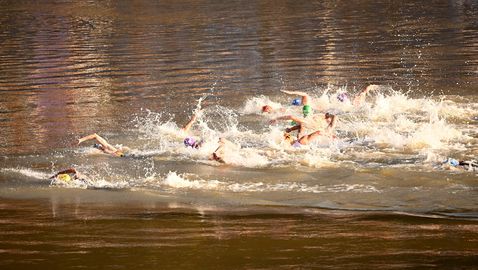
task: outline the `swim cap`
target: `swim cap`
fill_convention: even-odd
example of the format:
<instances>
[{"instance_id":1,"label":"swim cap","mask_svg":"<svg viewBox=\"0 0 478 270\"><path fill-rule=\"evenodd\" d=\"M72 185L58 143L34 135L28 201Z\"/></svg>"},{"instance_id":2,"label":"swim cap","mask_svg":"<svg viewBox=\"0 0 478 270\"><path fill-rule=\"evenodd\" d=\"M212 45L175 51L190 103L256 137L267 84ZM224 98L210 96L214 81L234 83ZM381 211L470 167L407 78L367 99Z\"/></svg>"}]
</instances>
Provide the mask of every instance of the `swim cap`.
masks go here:
<instances>
[{"instance_id":1,"label":"swim cap","mask_svg":"<svg viewBox=\"0 0 478 270\"><path fill-rule=\"evenodd\" d=\"M312 111L312 109L310 105L304 105L303 108L303 113L304 117L305 117L311 113Z\"/></svg>"},{"instance_id":2,"label":"swim cap","mask_svg":"<svg viewBox=\"0 0 478 270\"><path fill-rule=\"evenodd\" d=\"M101 149L102 147L102 145L97 143L96 143L92 146L97 149Z\"/></svg>"},{"instance_id":3,"label":"swim cap","mask_svg":"<svg viewBox=\"0 0 478 270\"><path fill-rule=\"evenodd\" d=\"M292 104L292 105L296 106L300 106L301 104L301 99L297 98L295 99L293 99Z\"/></svg>"},{"instance_id":4,"label":"swim cap","mask_svg":"<svg viewBox=\"0 0 478 270\"><path fill-rule=\"evenodd\" d=\"M341 102L346 102L344 101L348 100L348 96L347 93L339 93L341 94L337 95L337 99Z\"/></svg>"},{"instance_id":5,"label":"swim cap","mask_svg":"<svg viewBox=\"0 0 478 270\"><path fill-rule=\"evenodd\" d=\"M190 137L188 137L184 139L184 143L186 147L194 147L196 142L194 138Z\"/></svg>"},{"instance_id":6,"label":"swim cap","mask_svg":"<svg viewBox=\"0 0 478 270\"><path fill-rule=\"evenodd\" d=\"M451 158L449 158L443 162L446 163L450 165L455 167L459 165L459 161L455 159Z\"/></svg>"},{"instance_id":7,"label":"swim cap","mask_svg":"<svg viewBox=\"0 0 478 270\"><path fill-rule=\"evenodd\" d=\"M67 182L71 181L71 177L67 174L59 174L57 177L58 179L62 181Z\"/></svg>"},{"instance_id":8,"label":"swim cap","mask_svg":"<svg viewBox=\"0 0 478 270\"><path fill-rule=\"evenodd\" d=\"M268 105L264 105L262 108L262 112L269 112L273 111L273 108L272 107Z\"/></svg>"}]
</instances>

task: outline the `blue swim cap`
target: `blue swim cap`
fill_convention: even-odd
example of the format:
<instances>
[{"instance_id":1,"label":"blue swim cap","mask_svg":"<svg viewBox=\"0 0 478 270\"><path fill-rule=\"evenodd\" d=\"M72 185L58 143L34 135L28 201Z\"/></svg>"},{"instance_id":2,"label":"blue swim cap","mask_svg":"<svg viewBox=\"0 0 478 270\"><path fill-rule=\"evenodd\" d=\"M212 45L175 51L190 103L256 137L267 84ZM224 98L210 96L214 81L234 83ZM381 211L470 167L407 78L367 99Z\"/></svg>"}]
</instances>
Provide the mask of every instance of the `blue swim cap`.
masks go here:
<instances>
[{"instance_id":1,"label":"blue swim cap","mask_svg":"<svg viewBox=\"0 0 478 270\"><path fill-rule=\"evenodd\" d=\"M96 142L93 146L94 148L102 150L100 149L102 149L102 145L97 143Z\"/></svg>"},{"instance_id":2,"label":"blue swim cap","mask_svg":"<svg viewBox=\"0 0 478 270\"><path fill-rule=\"evenodd\" d=\"M292 105L296 106L300 106L301 104L301 99L299 98L297 98L292 101Z\"/></svg>"},{"instance_id":3,"label":"blue swim cap","mask_svg":"<svg viewBox=\"0 0 478 270\"><path fill-rule=\"evenodd\" d=\"M341 102L343 102L347 100L348 100L348 96L347 93L343 92L345 93L339 93L341 94L337 95L337 99Z\"/></svg>"},{"instance_id":4,"label":"blue swim cap","mask_svg":"<svg viewBox=\"0 0 478 270\"><path fill-rule=\"evenodd\" d=\"M451 158L449 158L443 162L446 163L450 165L455 167L459 165L459 161L455 159Z\"/></svg>"},{"instance_id":5,"label":"blue swim cap","mask_svg":"<svg viewBox=\"0 0 478 270\"><path fill-rule=\"evenodd\" d=\"M186 147L194 147L196 142L194 138L190 137L188 137L184 139L184 143Z\"/></svg>"}]
</instances>

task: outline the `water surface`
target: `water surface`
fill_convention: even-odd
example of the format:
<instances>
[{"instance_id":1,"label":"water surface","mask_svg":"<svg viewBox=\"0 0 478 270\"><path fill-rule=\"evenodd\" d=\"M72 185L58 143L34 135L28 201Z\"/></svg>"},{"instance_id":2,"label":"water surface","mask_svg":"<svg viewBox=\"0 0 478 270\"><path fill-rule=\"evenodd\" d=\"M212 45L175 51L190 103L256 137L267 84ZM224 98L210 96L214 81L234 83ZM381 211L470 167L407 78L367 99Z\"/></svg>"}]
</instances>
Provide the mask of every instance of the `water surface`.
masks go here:
<instances>
[{"instance_id":1,"label":"water surface","mask_svg":"<svg viewBox=\"0 0 478 270\"><path fill-rule=\"evenodd\" d=\"M218 268L266 269L329 268L449 268L474 267L478 253L476 228L478 183L475 171L452 170L441 163L448 157L466 160L477 158L478 83L478 4L474 1L256 1L235 1L0 1L0 172L2 268L95 268ZM284 114L300 115L300 108L289 105L294 97L283 94L280 90L305 91L312 97L317 116L329 111L339 116L335 139L324 137L301 149L290 148L280 140L287 123L269 126L269 120ZM111 143L130 146L133 156L121 159L96 153L88 143L77 147L77 138L95 132L107 138ZM92 183L58 184L47 179L56 171L73 166L91 177ZM242 147L227 154L227 166L207 159L222 136ZM360 106L336 100L339 93L347 93L350 99L368 84L380 85ZM205 109L189 135L180 131L195 109ZM184 148L182 141L186 135L206 141L200 150ZM261 115L260 111L264 103L285 111Z\"/></svg>"}]
</instances>

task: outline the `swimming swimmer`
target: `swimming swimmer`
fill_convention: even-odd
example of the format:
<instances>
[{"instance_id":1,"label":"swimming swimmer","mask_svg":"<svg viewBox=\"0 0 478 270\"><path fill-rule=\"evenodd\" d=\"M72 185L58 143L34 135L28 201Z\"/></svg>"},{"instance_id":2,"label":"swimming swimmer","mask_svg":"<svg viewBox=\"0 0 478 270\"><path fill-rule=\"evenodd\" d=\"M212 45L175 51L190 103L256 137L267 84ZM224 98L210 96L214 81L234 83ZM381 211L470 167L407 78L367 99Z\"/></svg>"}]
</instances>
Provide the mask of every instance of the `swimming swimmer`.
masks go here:
<instances>
[{"instance_id":1,"label":"swimming swimmer","mask_svg":"<svg viewBox=\"0 0 478 270\"><path fill-rule=\"evenodd\" d=\"M294 147L299 147L302 145L306 145L313 141L319 136L323 136L322 132L318 130L313 132L306 135L301 136L299 130L298 139L295 140L291 138L290 134L286 131L284 135L284 139ZM299 118L291 115L286 115L288 116L283 116L272 120L271 123L275 123L279 120L292 120L296 122L300 125L301 129L304 125L304 119ZM327 113L326 116L328 120L329 124L326 128L329 133L335 126L335 116ZM331 137L334 138L333 134Z\"/></svg>"},{"instance_id":2,"label":"swimming swimmer","mask_svg":"<svg viewBox=\"0 0 478 270\"><path fill-rule=\"evenodd\" d=\"M224 138L220 138L218 142L219 143L219 147L210 155L209 160L213 160L217 161L221 163L225 163L224 158L223 160L225 146L229 144L234 144ZM189 147L197 149L201 147L204 141L202 140L197 140L194 138L190 136L189 136L185 138L183 142L186 147ZM181 130L185 132L188 132L199 116L201 114L202 110L198 110L200 111L195 112L191 118L188 122Z\"/></svg>"},{"instance_id":3,"label":"swimming swimmer","mask_svg":"<svg viewBox=\"0 0 478 270\"><path fill-rule=\"evenodd\" d=\"M203 141L202 140L198 141L192 137L186 137L183 142L186 147L189 147L197 149L202 146Z\"/></svg>"},{"instance_id":4,"label":"swimming swimmer","mask_svg":"<svg viewBox=\"0 0 478 270\"><path fill-rule=\"evenodd\" d=\"M298 148L303 145L307 145L308 144L317 138L317 137L322 135L320 131L316 131L306 135L302 136L299 138L295 140L290 137L290 134L286 133L284 135L284 140L288 142L292 146L296 148Z\"/></svg>"},{"instance_id":5,"label":"swimming swimmer","mask_svg":"<svg viewBox=\"0 0 478 270\"><path fill-rule=\"evenodd\" d=\"M281 90L281 92L291 95L296 95L301 97L301 103L303 107L303 113L304 117L306 117L312 113L311 100L310 96L307 93L298 91L291 91Z\"/></svg>"},{"instance_id":6,"label":"swimming swimmer","mask_svg":"<svg viewBox=\"0 0 478 270\"><path fill-rule=\"evenodd\" d=\"M296 125L290 128L286 128L285 133L289 133L295 130L298 130L297 138L301 138L305 131L305 125L306 119L299 118L292 115L285 115L287 116L282 116L274 119L269 122L272 124L276 123L279 120L292 120ZM337 116L328 112L324 114L324 119L327 124L326 128L325 128L324 132L332 137L334 137L333 132L336 126L337 120ZM318 121L321 119L318 117L314 117L313 121Z\"/></svg>"},{"instance_id":7,"label":"swimming swimmer","mask_svg":"<svg viewBox=\"0 0 478 270\"><path fill-rule=\"evenodd\" d=\"M262 105L261 112L264 113L271 113L276 111L285 112L285 108L281 108L275 109L271 106L269 105L264 105L263 107Z\"/></svg>"},{"instance_id":8,"label":"swimming swimmer","mask_svg":"<svg viewBox=\"0 0 478 270\"><path fill-rule=\"evenodd\" d=\"M237 150L241 147L237 145L226 139L221 137L218 141L219 145L219 147L213 152L209 158L210 160L214 160L220 163L226 163L224 159L226 152L232 150Z\"/></svg>"},{"instance_id":9,"label":"swimming swimmer","mask_svg":"<svg viewBox=\"0 0 478 270\"><path fill-rule=\"evenodd\" d=\"M91 182L89 178L85 175L78 172L76 169L72 168L68 168L68 169L60 171L50 177L49 179L51 179L53 184L53 181L60 181L63 183L68 183L75 180L80 180L86 183L86 184L90 184Z\"/></svg>"},{"instance_id":10,"label":"swimming swimmer","mask_svg":"<svg viewBox=\"0 0 478 270\"><path fill-rule=\"evenodd\" d=\"M454 168L469 171L478 171L478 161L474 160L466 161L459 161L455 159L451 158L447 158L443 163L445 165L450 169Z\"/></svg>"},{"instance_id":11,"label":"swimming swimmer","mask_svg":"<svg viewBox=\"0 0 478 270\"><path fill-rule=\"evenodd\" d=\"M379 85L372 84L370 85L369 85L365 88L354 98L353 103L354 106L359 106L363 104L364 103L368 93L371 91L379 89Z\"/></svg>"},{"instance_id":12,"label":"swimming swimmer","mask_svg":"<svg viewBox=\"0 0 478 270\"><path fill-rule=\"evenodd\" d=\"M98 143L93 144L93 147L103 152L104 153L112 155L116 157L124 157L126 152L130 151L131 150L127 147L123 147L117 148L108 143L105 139L98 135L98 134L95 133L90 135L83 137L78 140L78 145L79 145L83 142L89 140L96 140Z\"/></svg>"},{"instance_id":13,"label":"swimming swimmer","mask_svg":"<svg viewBox=\"0 0 478 270\"><path fill-rule=\"evenodd\" d=\"M337 95L337 99L341 102L345 102L349 100L348 95L346 92L343 92Z\"/></svg>"},{"instance_id":14,"label":"swimming swimmer","mask_svg":"<svg viewBox=\"0 0 478 270\"><path fill-rule=\"evenodd\" d=\"M324 118L327 124L328 124L325 130L326 133L332 134L336 126L337 120L337 116L328 112L326 114L325 112Z\"/></svg>"},{"instance_id":15,"label":"swimming swimmer","mask_svg":"<svg viewBox=\"0 0 478 270\"><path fill-rule=\"evenodd\" d=\"M186 147L196 148L196 149L200 147L203 142L202 140L197 140L191 136L187 136L183 141L183 142ZM202 110L196 110L198 111L194 112L191 118L186 125L181 128L181 130L187 133L189 133L190 130L193 125L202 112Z\"/></svg>"},{"instance_id":16,"label":"swimming swimmer","mask_svg":"<svg viewBox=\"0 0 478 270\"><path fill-rule=\"evenodd\" d=\"M269 113L273 111L273 108L269 105L265 105L261 107L263 108L261 109L263 113Z\"/></svg>"}]
</instances>

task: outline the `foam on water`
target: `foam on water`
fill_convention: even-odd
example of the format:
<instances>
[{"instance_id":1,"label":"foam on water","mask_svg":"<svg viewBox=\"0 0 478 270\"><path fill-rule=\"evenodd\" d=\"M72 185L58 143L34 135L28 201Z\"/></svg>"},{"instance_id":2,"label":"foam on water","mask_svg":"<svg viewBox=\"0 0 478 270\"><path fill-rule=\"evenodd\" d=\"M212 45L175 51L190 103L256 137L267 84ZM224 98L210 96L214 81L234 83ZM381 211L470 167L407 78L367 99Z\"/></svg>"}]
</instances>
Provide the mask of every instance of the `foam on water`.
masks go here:
<instances>
[{"instance_id":1,"label":"foam on water","mask_svg":"<svg viewBox=\"0 0 478 270\"><path fill-rule=\"evenodd\" d=\"M118 179L118 175L112 175L109 181L90 171L90 176L87 180L75 179L67 182L56 179L49 179L50 174L28 169L21 168L17 169L9 168L2 171L20 174L30 178L40 180L53 187L87 189L85 188L106 189L113 189L134 188L136 187L162 190L167 187L171 191L184 189L234 192L238 193L243 192L280 192L317 193L330 192L334 193L339 192L356 192L360 193L367 192L380 192L376 187L369 185L354 184L318 185L309 186L302 183L293 182L275 183L273 184L260 181L254 181L241 183L215 180L204 180L193 174L180 174L171 171L163 177L158 175L151 175L133 182L133 181L128 182Z\"/></svg>"},{"instance_id":2,"label":"foam on water","mask_svg":"<svg viewBox=\"0 0 478 270\"><path fill-rule=\"evenodd\" d=\"M27 168L4 168L0 170L5 173L15 173L23 175L29 178L37 179L48 179L51 175L51 173L48 173L34 170Z\"/></svg>"},{"instance_id":3,"label":"foam on water","mask_svg":"<svg viewBox=\"0 0 478 270\"><path fill-rule=\"evenodd\" d=\"M476 150L475 123L469 119L476 114L477 104L464 104L445 98L414 98L387 88L371 93L363 104L356 106L352 104L353 94L348 92L346 87L336 88L330 86L325 89L314 89L311 93L314 106L324 110L315 112L316 118L310 117L322 131L326 124L322 114L326 111L335 111L338 115L335 137L321 136L309 144L296 148L283 140L284 129L291 124L287 121L272 125L267 124L270 118L290 114L302 117L301 108L290 104L280 105L286 99L282 96L277 98L263 96L248 98L239 110L216 105L201 107L202 97L192 112L199 116L190 131L185 132L170 113L142 110L133 121L135 138L132 153L133 157L144 157L136 160L139 171L135 176L127 169L109 162L74 167L89 176L90 182L78 181L65 182L52 181L51 185L72 188L146 188L156 190L168 189L215 190L229 192L302 192L311 193L334 192L381 192L375 185L360 183L321 185L308 185L304 183L291 181L271 183L262 179L252 179L248 181L229 179L225 180L203 179L198 175L173 172L166 173L163 168L155 168L155 162L161 165L161 161L181 162L185 161L210 166L225 166L209 158L218 147L220 138L224 138L233 143L227 143L222 156L227 166L251 168L290 168L296 171L346 168L356 170L394 166L407 168L443 169L441 165L449 156L472 156ZM48 178L51 174L24 168L2 169L2 173L21 174L28 178L44 180L50 184ZM76 156L89 156L86 160L95 159L98 151L87 146L73 151ZM202 142L198 149L184 146L183 141L186 136L191 136ZM272 115L260 113L261 104L274 104L279 111ZM346 93L351 98L341 103L337 98L338 93ZM241 121L244 117L254 122L246 128ZM311 124L307 132L314 131ZM55 155L57 160L65 155Z\"/></svg>"},{"instance_id":4,"label":"foam on water","mask_svg":"<svg viewBox=\"0 0 478 270\"><path fill-rule=\"evenodd\" d=\"M240 183L232 183L216 180L204 180L200 179L196 180L186 179L189 177L195 177L192 175L179 175L175 172L169 172L166 177L161 183L166 186L178 189L212 190L221 191L227 191L239 193L246 192L280 192L319 193L330 192L334 193L343 192L358 192L356 193L381 192L375 187L370 185L350 184L340 184L327 186L323 185L319 185L309 186L302 183L292 182L278 183L272 184L259 181Z\"/></svg>"},{"instance_id":5,"label":"foam on water","mask_svg":"<svg viewBox=\"0 0 478 270\"><path fill-rule=\"evenodd\" d=\"M268 119L282 115L291 114L301 117L301 108L287 104L283 106L281 102L290 98L282 96L278 99L265 96L252 97L246 100L237 113L234 109L216 105L204 108L192 130L187 134L179 128L170 115L145 110L145 114L135 120L137 130L148 143L144 153L169 153L173 155L204 162L217 147L219 138L223 137L242 147L227 152L224 159L228 164L246 167L265 167L279 164L298 164L314 167L328 166L338 158L342 160L353 159L353 155L347 156L350 151L344 151L353 146L354 151L374 152L391 151L407 153L414 152L418 155L424 150L431 149L445 154L454 149L464 149L463 145L473 139L468 133L474 129L467 124L471 116L476 114L476 104L466 105L448 100L443 97L438 100L431 98L412 98L403 93L384 87L380 87L368 95L365 103L355 106L351 102L354 94L349 92L345 86L340 88L329 86L324 89L316 88L311 91L313 106L324 110L316 112L316 118L310 118L309 132L319 129L323 129L326 125L325 121L315 121L322 118L321 114L326 111L338 113L337 136L337 143L322 138L308 146L295 150L283 141L283 131L288 125L287 121L267 128ZM188 149L182 146L183 137L191 135L205 142L200 149ZM256 114L257 126L247 129L242 126L239 120L240 115ZM277 110L274 114L261 114L260 110L265 103ZM346 140L367 141L367 145L339 143ZM346 93L350 98L341 103L336 97L341 93ZM202 109L199 101L196 110ZM430 159L424 158L424 163Z\"/></svg>"}]
</instances>

